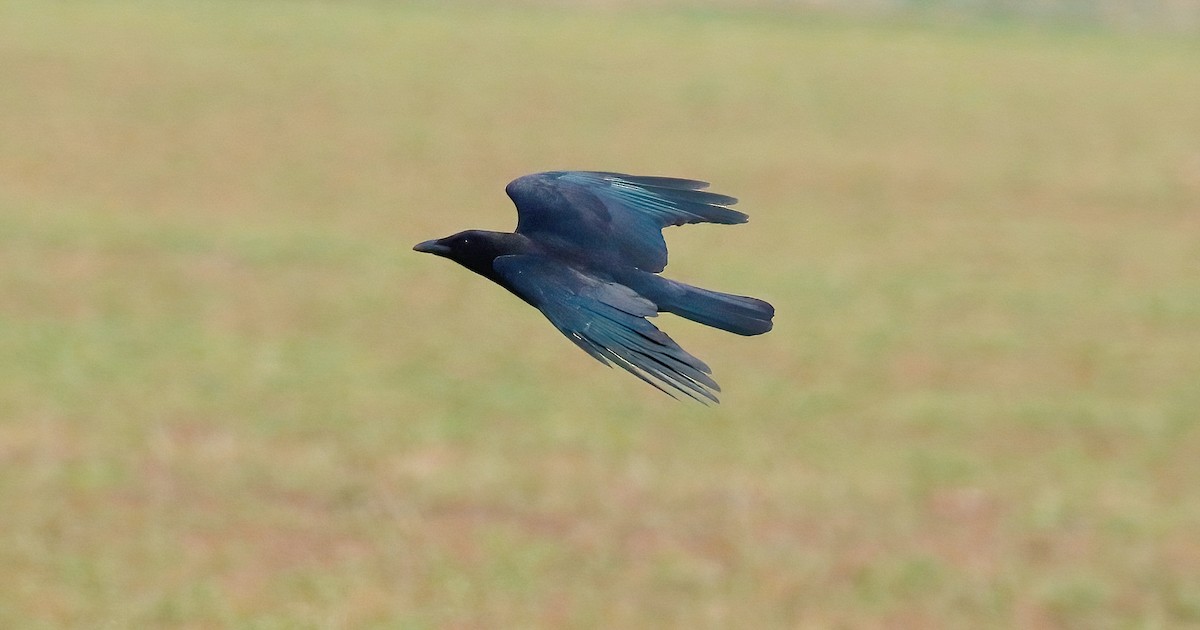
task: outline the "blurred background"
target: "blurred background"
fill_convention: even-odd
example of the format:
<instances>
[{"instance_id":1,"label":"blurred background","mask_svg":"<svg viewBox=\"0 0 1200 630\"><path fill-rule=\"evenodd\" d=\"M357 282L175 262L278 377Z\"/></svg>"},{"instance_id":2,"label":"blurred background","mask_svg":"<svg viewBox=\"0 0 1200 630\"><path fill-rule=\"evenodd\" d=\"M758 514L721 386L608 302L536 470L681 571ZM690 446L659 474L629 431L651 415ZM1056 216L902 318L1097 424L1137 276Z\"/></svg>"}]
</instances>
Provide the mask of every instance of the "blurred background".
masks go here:
<instances>
[{"instance_id":1,"label":"blurred background","mask_svg":"<svg viewBox=\"0 0 1200 630\"><path fill-rule=\"evenodd\" d=\"M445 3L117 0L91 3L0 0L0 627L45 627L622 627L880 627L1167 628L1200 624L1200 8L1196 1L1001 1ZM771 300L779 311L772 334L744 339L665 315L656 322L712 368L725 391L720 407L678 403L584 355L516 297L450 263L410 251L415 242L471 227L510 230L516 217L502 187L517 175L561 167L705 178L752 216L749 225L672 228L670 278Z\"/></svg>"}]
</instances>

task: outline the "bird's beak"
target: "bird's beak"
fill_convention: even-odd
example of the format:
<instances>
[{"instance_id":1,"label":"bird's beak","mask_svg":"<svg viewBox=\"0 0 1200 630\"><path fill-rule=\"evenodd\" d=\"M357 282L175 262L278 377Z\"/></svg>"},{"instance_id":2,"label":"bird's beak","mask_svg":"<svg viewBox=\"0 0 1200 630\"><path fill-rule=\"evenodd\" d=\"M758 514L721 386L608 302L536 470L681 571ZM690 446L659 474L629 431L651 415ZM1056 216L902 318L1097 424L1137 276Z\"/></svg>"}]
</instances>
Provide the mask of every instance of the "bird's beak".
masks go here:
<instances>
[{"instance_id":1,"label":"bird's beak","mask_svg":"<svg viewBox=\"0 0 1200 630\"><path fill-rule=\"evenodd\" d=\"M439 242L436 238L435 240L430 240L419 243L413 247L414 251L433 254L441 256L447 255L450 251L449 247Z\"/></svg>"}]
</instances>

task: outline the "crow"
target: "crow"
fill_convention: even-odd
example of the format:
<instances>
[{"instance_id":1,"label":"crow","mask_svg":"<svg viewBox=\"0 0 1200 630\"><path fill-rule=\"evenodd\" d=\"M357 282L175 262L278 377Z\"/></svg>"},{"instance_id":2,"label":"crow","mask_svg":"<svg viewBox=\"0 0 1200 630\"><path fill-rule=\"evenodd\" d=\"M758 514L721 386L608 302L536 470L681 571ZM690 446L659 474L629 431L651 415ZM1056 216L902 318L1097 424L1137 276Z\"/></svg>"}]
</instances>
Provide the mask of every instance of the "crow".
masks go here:
<instances>
[{"instance_id":1,"label":"crow","mask_svg":"<svg viewBox=\"0 0 1200 630\"><path fill-rule=\"evenodd\" d=\"M747 215L729 208L737 199L703 190L710 184L697 180L588 171L554 171L523 176L507 184L506 192L516 207L519 219L514 233L470 230L417 244L413 250L445 257L499 284L538 310L571 341L604 365L616 364L673 398L677 391L701 402L719 402L714 392L721 391L707 365L687 352L646 319L664 311L739 335L758 335L771 330L774 307L763 300L702 289L659 276L668 262L663 227L697 223L739 224L748 221Z\"/></svg>"}]
</instances>

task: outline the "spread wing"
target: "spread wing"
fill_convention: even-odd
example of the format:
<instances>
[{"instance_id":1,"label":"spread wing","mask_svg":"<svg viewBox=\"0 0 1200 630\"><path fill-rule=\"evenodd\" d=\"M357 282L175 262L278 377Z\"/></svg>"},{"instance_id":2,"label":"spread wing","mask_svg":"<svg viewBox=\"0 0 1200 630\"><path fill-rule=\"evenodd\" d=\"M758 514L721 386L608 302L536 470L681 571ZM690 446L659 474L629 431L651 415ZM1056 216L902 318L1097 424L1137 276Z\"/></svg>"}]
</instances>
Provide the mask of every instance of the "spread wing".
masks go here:
<instances>
[{"instance_id":1,"label":"spread wing","mask_svg":"<svg viewBox=\"0 0 1200 630\"><path fill-rule=\"evenodd\" d=\"M708 186L707 182L675 178L635 176L609 172L556 171L525 176L512 181L505 189L518 210L517 232L553 246L569 249L587 248L589 253L655 273L663 271L667 262L667 249L661 233L662 227L703 222L733 224L747 222L747 215L726 207L736 203L736 198L700 190Z\"/></svg>"},{"instance_id":2,"label":"spread wing","mask_svg":"<svg viewBox=\"0 0 1200 630\"><path fill-rule=\"evenodd\" d=\"M657 315L657 307L626 286L596 279L544 257L528 255L510 255L497 258L492 266L514 293L537 308L568 338L587 353L606 365L616 364L661 391L673 396L668 387L699 401L719 402L713 393L721 390L711 376L709 367L685 351L669 337L644 318Z\"/></svg>"}]
</instances>

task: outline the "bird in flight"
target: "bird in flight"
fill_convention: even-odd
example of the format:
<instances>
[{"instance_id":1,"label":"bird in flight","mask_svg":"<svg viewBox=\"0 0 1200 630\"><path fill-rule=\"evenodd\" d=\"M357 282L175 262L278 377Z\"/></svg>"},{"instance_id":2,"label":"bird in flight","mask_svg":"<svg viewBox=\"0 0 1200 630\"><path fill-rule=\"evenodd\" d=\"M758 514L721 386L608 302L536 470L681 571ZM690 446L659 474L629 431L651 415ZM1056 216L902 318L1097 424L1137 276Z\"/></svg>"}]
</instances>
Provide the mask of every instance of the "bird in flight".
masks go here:
<instances>
[{"instance_id":1,"label":"bird in flight","mask_svg":"<svg viewBox=\"0 0 1200 630\"><path fill-rule=\"evenodd\" d=\"M506 192L517 208L518 220L515 233L470 230L415 245L414 250L446 257L502 286L542 312L556 328L592 357L607 365L616 364L668 395L678 392L702 402L718 402L715 392L721 391L706 364L684 350L645 318L667 311L697 322L741 335L758 335L771 330L774 307L763 300L706 290L659 276L668 262L663 227L696 223L738 224L748 221L747 215L729 208L737 199L703 190L708 182L676 178L639 176L608 172L556 171L523 176L507 184Z\"/></svg>"}]
</instances>

